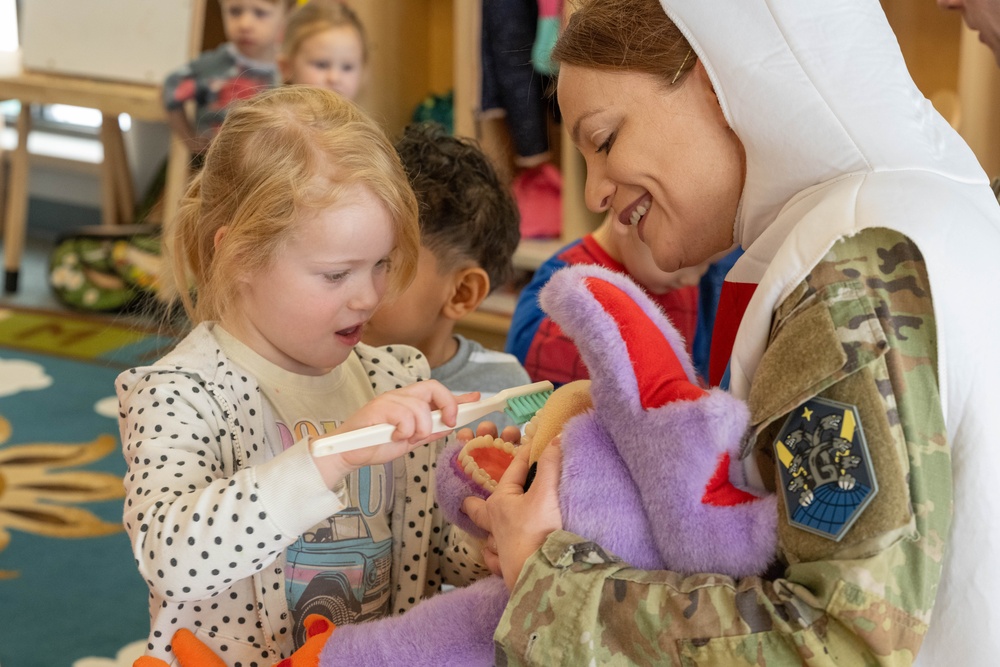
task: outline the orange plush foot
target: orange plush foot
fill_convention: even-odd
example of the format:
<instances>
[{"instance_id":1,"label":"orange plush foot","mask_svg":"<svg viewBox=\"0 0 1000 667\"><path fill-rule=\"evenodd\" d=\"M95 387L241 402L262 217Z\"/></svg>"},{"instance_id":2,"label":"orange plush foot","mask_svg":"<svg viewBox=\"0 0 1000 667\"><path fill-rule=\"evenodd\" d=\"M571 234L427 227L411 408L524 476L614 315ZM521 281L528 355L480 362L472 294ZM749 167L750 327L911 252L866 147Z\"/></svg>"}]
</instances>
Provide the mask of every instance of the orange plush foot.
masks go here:
<instances>
[{"instance_id":1,"label":"orange plush foot","mask_svg":"<svg viewBox=\"0 0 1000 667\"><path fill-rule=\"evenodd\" d=\"M181 629L174 634L171 647L181 667L227 667L225 662L220 658L207 646L198 639L188 629Z\"/></svg>"},{"instance_id":2,"label":"orange plush foot","mask_svg":"<svg viewBox=\"0 0 1000 667\"><path fill-rule=\"evenodd\" d=\"M279 662L275 667L317 667L319 663L319 656L335 626L332 622L322 616L313 614L306 617L305 622L307 641L293 655ZM172 648L180 667L227 667L225 662L187 629L181 629L176 632L172 640ZM168 667L167 663L157 658L143 656L134 661L133 667Z\"/></svg>"},{"instance_id":3,"label":"orange plush foot","mask_svg":"<svg viewBox=\"0 0 1000 667\"><path fill-rule=\"evenodd\" d=\"M172 639L172 650L177 658L177 662L180 667L227 667L224 661L215 654L211 649L198 639L187 628L176 631ZM160 659L147 656L142 656L133 662L133 667L168 667L168 663Z\"/></svg>"},{"instance_id":4,"label":"orange plush foot","mask_svg":"<svg viewBox=\"0 0 1000 667\"><path fill-rule=\"evenodd\" d=\"M167 663L161 659L148 656L141 656L133 662L133 667L169 667Z\"/></svg>"}]
</instances>

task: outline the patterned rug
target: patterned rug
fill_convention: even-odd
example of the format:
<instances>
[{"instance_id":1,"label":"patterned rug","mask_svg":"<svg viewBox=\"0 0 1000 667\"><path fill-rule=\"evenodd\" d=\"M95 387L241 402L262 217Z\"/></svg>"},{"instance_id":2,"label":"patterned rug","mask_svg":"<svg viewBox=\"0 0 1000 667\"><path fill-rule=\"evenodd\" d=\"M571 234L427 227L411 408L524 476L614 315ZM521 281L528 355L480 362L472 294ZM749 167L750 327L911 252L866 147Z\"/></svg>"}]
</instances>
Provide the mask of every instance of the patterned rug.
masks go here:
<instances>
[{"instance_id":1,"label":"patterned rug","mask_svg":"<svg viewBox=\"0 0 1000 667\"><path fill-rule=\"evenodd\" d=\"M120 451L113 380L121 370L159 357L175 341L172 337L111 320L60 313L0 308L0 664L4 667L126 667L142 652L148 627L147 590L136 569L127 538L121 526L124 464Z\"/></svg>"}]
</instances>

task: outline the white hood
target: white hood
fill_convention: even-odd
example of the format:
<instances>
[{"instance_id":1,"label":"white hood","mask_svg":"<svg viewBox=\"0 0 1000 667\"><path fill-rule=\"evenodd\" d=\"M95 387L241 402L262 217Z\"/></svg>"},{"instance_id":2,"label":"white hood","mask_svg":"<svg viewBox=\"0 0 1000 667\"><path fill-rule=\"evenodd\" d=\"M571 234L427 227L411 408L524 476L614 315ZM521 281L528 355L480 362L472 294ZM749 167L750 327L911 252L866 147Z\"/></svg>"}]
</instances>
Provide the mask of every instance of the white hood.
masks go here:
<instances>
[{"instance_id":1,"label":"white hood","mask_svg":"<svg viewBox=\"0 0 1000 667\"><path fill-rule=\"evenodd\" d=\"M986 177L972 152L913 84L880 5L876 1L750 0L699 0L690 2L663 0L668 14L684 32L710 75L727 120L746 147L747 175L743 203L736 225L736 241L748 248L795 194L843 175L894 169L928 169L968 183L985 183Z\"/></svg>"},{"instance_id":2,"label":"white hood","mask_svg":"<svg viewBox=\"0 0 1000 667\"><path fill-rule=\"evenodd\" d=\"M1000 657L1000 525L995 513L1000 504L1000 431L991 421L1000 403L1000 296L1000 210L975 155L914 86L880 5L874 0L661 0L668 15L681 28L709 73L727 119L747 151L746 185L735 225L735 239L747 251L726 279L759 284L738 332L731 362L731 391L745 397L766 342L773 308L801 281L837 239L869 227L892 227L916 242L927 263L937 321L939 378L953 462L955 510L950 547L929 633L917 664L994 665Z\"/></svg>"}]
</instances>

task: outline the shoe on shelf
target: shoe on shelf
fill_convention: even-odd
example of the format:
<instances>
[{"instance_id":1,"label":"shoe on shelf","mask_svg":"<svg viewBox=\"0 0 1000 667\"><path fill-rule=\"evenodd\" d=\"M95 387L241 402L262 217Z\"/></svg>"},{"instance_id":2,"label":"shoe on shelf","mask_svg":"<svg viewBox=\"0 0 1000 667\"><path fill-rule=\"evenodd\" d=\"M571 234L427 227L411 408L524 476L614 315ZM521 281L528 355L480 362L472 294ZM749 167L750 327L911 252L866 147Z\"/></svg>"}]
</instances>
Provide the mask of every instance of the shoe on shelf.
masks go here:
<instances>
[{"instance_id":1,"label":"shoe on shelf","mask_svg":"<svg viewBox=\"0 0 1000 667\"><path fill-rule=\"evenodd\" d=\"M561 173L555 165L546 162L534 167L524 169L515 176L512 185L513 192L520 214L520 230L522 238L557 238L561 235L562 223L562 207L561 203L562 183Z\"/></svg>"}]
</instances>

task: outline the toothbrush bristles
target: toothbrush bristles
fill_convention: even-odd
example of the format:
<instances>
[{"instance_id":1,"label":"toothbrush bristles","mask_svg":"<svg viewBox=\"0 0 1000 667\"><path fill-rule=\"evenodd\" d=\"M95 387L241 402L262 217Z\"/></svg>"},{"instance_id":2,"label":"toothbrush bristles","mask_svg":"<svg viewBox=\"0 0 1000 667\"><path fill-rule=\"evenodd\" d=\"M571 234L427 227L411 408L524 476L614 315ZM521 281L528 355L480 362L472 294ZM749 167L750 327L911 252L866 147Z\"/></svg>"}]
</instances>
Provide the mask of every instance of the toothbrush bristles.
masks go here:
<instances>
[{"instance_id":1,"label":"toothbrush bristles","mask_svg":"<svg viewBox=\"0 0 1000 667\"><path fill-rule=\"evenodd\" d=\"M528 422L543 405L552 393L551 389L526 395L512 397L507 402L507 406L503 411L514 421L520 425Z\"/></svg>"}]
</instances>

